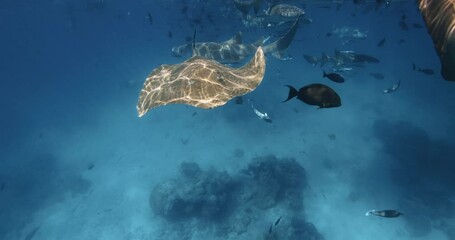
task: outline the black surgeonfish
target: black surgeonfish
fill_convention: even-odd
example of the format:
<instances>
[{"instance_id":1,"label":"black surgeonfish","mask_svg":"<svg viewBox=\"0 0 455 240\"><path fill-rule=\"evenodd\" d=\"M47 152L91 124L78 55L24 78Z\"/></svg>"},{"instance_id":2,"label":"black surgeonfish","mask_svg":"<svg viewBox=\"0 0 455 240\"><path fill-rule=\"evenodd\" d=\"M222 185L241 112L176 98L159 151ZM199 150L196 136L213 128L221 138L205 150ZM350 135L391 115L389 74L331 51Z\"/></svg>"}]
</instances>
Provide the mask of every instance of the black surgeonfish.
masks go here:
<instances>
[{"instance_id":1,"label":"black surgeonfish","mask_svg":"<svg viewBox=\"0 0 455 240\"><path fill-rule=\"evenodd\" d=\"M403 214L396 210L374 210L374 209L369 211L364 215L367 216L374 215L387 218L394 218L398 217Z\"/></svg>"},{"instance_id":2,"label":"black surgeonfish","mask_svg":"<svg viewBox=\"0 0 455 240\"><path fill-rule=\"evenodd\" d=\"M354 53L352 55L352 62L357 63L378 63L380 62L379 59L376 58L369 55L364 54L360 54Z\"/></svg>"},{"instance_id":3,"label":"black surgeonfish","mask_svg":"<svg viewBox=\"0 0 455 240\"><path fill-rule=\"evenodd\" d=\"M338 83L342 83L344 82L344 78L339 74L335 73L326 73L324 70L323 73L323 78L327 78L333 81L334 82Z\"/></svg>"},{"instance_id":4,"label":"black surgeonfish","mask_svg":"<svg viewBox=\"0 0 455 240\"><path fill-rule=\"evenodd\" d=\"M289 85L285 85L289 88L289 93L287 99L283 102L286 102L295 97L300 100L307 104L319 106L319 108L326 108L341 107L341 100L338 94L334 90L327 86L322 84L311 84L303 87L298 90Z\"/></svg>"}]
</instances>

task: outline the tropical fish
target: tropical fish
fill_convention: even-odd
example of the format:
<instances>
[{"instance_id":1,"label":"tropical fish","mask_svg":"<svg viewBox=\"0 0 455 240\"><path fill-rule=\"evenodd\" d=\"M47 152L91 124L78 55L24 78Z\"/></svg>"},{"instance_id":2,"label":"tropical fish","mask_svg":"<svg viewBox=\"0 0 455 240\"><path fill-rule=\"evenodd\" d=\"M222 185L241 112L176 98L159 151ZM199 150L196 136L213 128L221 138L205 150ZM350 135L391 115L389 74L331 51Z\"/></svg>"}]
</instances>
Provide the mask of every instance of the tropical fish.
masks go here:
<instances>
[{"instance_id":1,"label":"tropical fish","mask_svg":"<svg viewBox=\"0 0 455 240\"><path fill-rule=\"evenodd\" d=\"M147 12L147 17L146 17L151 25L152 23L153 25L153 17L150 12Z\"/></svg>"},{"instance_id":2,"label":"tropical fish","mask_svg":"<svg viewBox=\"0 0 455 240\"><path fill-rule=\"evenodd\" d=\"M281 216L276 220L274 225L277 226L281 220L283 218Z\"/></svg>"},{"instance_id":3,"label":"tropical fish","mask_svg":"<svg viewBox=\"0 0 455 240\"><path fill-rule=\"evenodd\" d=\"M394 218L398 217L403 214L396 210L374 210L374 209L369 211L364 215L367 216L374 215L387 218Z\"/></svg>"},{"instance_id":4,"label":"tropical fish","mask_svg":"<svg viewBox=\"0 0 455 240\"><path fill-rule=\"evenodd\" d=\"M338 94L334 90L327 86L322 84L310 84L299 89L298 91L293 87L289 85L285 85L289 88L288 98L283 102L286 102L295 97L300 100L307 104L319 106L319 108L324 108L341 107L341 100Z\"/></svg>"},{"instance_id":5,"label":"tropical fish","mask_svg":"<svg viewBox=\"0 0 455 240\"><path fill-rule=\"evenodd\" d=\"M379 59L376 58L365 54L361 54L353 53L353 58L352 62L357 63L378 63L380 62Z\"/></svg>"},{"instance_id":6,"label":"tropical fish","mask_svg":"<svg viewBox=\"0 0 455 240\"><path fill-rule=\"evenodd\" d=\"M400 83L402 82L399 81L391 87L387 89L383 90L383 93L391 93L395 92L400 86Z\"/></svg>"},{"instance_id":7,"label":"tropical fish","mask_svg":"<svg viewBox=\"0 0 455 240\"><path fill-rule=\"evenodd\" d=\"M428 68L423 69L416 67L416 66L413 62L413 69L414 71L418 71L427 75L434 75L434 71L432 69L428 69Z\"/></svg>"},{"instance_id":8,"label":"tropical fish","mask_svg":"<svg viewBox=\"0 0 455 240\"><path fill-rule=\"evenodd\" d=\"M251 99L247 99L250 104L251 108L252 108L254 113L258 116L258 118L265 121L265 122L272 123L272 119L270 118L266 112L261 112L255 108Z\"/></svg>"},{"instance_id":9,"label":"tropical fish","mask_svg":"<svg viewBox=\"0 0 455 240\"><path fill-rule=\"evenodd\" d=\"M339 74L335 73L329 73L327 74L324 70L323 73L323 78L327 78L333 81L338 83L342 83L344 82L344 78Z\"/></svg>"}]
</instances>

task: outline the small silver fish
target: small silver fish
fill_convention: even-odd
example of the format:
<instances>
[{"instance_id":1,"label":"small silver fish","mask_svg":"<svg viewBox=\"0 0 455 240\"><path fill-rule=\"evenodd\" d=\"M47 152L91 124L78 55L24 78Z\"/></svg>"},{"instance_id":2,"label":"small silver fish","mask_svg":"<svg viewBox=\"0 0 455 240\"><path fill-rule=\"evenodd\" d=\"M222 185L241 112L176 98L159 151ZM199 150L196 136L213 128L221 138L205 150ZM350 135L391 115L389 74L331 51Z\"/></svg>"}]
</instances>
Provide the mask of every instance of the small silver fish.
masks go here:
<instances>
[{"instance_id":1,"label":"small silver fish","mask_svg":"<svg viewBox=\"0 0 455 240\"><path fill-rule=\"evenodd\" d=\"M383 93L392 93L396 91L400 86L400 81L399 81L390 88L383 90Z\"/></svg>"},{"instance_id":2,"label":"small silver fish","mask_svg":"<svg viewBox=\"0 0 455 240\"><path fill-rule=\"evenodd\" d=\"M270 118L266 112L263 113L256 109L253 104L251 99L248 99L249 104L250 102L251 107L256 115L260 118L259 119L266 121L264 122L272 123L272 119Z\"/></svg>"}]
</instances>

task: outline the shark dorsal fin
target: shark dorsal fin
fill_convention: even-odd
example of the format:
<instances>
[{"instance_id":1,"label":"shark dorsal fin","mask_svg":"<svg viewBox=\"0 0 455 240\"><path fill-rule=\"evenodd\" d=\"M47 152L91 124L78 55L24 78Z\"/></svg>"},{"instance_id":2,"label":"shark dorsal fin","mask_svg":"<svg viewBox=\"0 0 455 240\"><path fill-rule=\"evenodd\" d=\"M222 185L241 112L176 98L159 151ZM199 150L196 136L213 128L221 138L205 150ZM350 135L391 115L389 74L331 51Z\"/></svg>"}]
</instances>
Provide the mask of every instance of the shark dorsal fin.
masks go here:
<instances>
[{"instance_id":1,"label":"shark dorsal fin","mask_svg":"<svg viewBox=\"0 0 455 240\"><path fill-rule=\"evenodd\" d=\"M196 56L197 55L196 50L195 38L196 36L196 29L194 29L193 37L191 46L192 48L192 57Z\"/></svg>"}]
</instances>

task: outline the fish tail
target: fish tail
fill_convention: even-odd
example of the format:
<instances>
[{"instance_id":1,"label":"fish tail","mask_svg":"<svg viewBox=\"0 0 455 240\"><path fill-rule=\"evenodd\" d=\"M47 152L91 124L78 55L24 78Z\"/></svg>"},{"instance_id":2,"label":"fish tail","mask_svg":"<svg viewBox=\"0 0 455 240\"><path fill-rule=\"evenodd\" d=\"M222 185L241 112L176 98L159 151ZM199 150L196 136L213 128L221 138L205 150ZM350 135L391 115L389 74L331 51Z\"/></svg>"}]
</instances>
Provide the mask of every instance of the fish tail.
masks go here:
<instances>
[{"instance_id":1,"label":"fish tail","mask_svg":"<svg viewBox=\"0 0 455 240\"><path fill-rule=\"evenodd\" d=\"M325 71L323 71L323 78L327 77L327 75Z\"/></svg>"},{"instance_id":2,"label":"fish tail","mask_svg":"<svg viewBox=\"0 0 455 240\"><path fill-rule=\"evenodd\" d=\"M284 101L282 102L286 102L295 97L298 96L298 90L293 87L289 85L285 85L288 87L289 87L289 91L287 99Z\"/></svg>"},{"instance_id":3,"label":"fish tail","mask_svg":"<svg viewBox=\"0 0 455 240\"><path fill-rule=\"evenodd\" d=\"M413 70L415 71L416 70L416 66L414 62L413 64Z\"/></svg>"}]
</instances>

